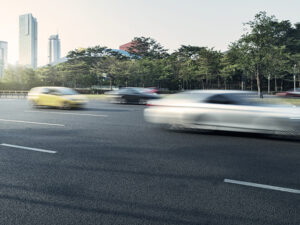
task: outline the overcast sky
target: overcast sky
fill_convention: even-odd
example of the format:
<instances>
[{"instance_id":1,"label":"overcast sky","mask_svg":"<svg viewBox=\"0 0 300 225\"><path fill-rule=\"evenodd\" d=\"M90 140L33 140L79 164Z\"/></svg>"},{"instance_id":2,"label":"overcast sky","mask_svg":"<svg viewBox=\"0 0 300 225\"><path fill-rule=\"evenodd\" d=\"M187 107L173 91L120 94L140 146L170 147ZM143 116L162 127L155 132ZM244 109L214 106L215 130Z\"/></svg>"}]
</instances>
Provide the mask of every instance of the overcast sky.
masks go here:
<instances>
[{"instance_id":1,"label":"overcast sky","mask_svg":"<svg viewBox=\"0 0 300 225\"><path fill-rule=\"evenodd\" d=\"M241 0L116 0L0 0L1 11L0 16L0 40L8 42L9 49L8 58L9 63L15 63L18 59L18 18L20 14L32 13L38 22L38 65L43 65L47 63L47 49L48 37L52 34L59 33L61 40L62 56L66 56L67 52L76 48L99 45L111 48L117 48L122 44L129 42L134 36L151 36L171 51L180 47L180 44L213 47L218 50L226 50L229 44L239 38L243 32L243 24L253 19L254 15L260 11L266 11L270 15L274 15L280 20L289 20L293 23L300 22L300 0L253 0L249 1Z\"/></svg>"}]
</instances>

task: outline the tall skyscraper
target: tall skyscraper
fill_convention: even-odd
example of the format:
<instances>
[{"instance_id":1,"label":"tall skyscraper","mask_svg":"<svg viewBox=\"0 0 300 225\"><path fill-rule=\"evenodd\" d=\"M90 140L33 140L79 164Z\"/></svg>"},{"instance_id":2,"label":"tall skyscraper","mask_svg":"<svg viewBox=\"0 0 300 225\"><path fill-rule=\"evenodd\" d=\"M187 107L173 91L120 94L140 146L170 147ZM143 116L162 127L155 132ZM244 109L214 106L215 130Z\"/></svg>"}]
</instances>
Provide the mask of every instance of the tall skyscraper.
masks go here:
<instances>
[{"instance_id":1,"label":"tall skyscraper","mask_svg":"<svg viewBox=\"0 0 300 225\"><path fill-rule=\"evenodd\" d=\"M60 41L58 33L57 35L52 35L49 37L49 41L48 54L49 64L55 64L59 62L61 52L60 45Z\"/></svg>"},{"instance_id":2,"label":"tall skyscraper","mask_svg":"<svg viewBox=\"0 0 300 225\"><path fill-rule=\"evenodd\" d=\"M0 78L3 77L3 73L5 68L7 67L7 56L8 46L7 42L1 41L0 42Z\"/></svg>"},{"instance_id":3,"label":"tall skyscraper","mask_svg":"<svg viewBox=\"0 0 300 225\"><path fill-rule=\"evenodd\" d=\"M37 68L37 45L38 43L37 36L38 31L37 30L37 22L36 18L33 17L32 14L27 14L19 16L19 63L20 65L29 66L33 68Z\"/></svg>"}]
</instances>

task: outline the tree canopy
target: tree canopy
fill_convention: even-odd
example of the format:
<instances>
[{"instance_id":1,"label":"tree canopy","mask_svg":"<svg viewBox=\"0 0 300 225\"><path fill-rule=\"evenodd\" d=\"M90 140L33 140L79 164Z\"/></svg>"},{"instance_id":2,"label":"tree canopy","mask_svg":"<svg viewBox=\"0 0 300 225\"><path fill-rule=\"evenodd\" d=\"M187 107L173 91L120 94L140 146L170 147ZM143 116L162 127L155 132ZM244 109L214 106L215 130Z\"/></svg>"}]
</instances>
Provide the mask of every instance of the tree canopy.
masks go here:
<instances>
[{"instance_id":1,"label":"tree canopy","mask_svg":"<svg viewBox=\"0 0 300 225\"><path fill-rule=\"evenodd\" d=\"M272 86L271 90L276 91L293 88L293 73L299 74L300 62L300 23L293 25L287 20L280 21L274 16L270 16L265 12L259 12L252 20L244 24L246 31L239 39L231 43L226 52L221 52L212 48L202 46L182 45L176 50L170 53L167 49L154 39L150 37L135 37L132 41L132 46L128 49L129 56L124 55L119 52L104 46L99 46L84 48L80 48L70 51L67 56L68 61L53 66L48 65L35 70L19 66L9 66L6 70L3 77L0 81L0 89L7 89L26 90L38 85L45 85L66 86L74 88L82 88L105 85L126 86L153 86L170 90L193 89L208 89L212 88L225 89L243 89L263 91L268 90L268 78ZM300 86L300 75L297 84Z\"/></svg>"}]
</instances>

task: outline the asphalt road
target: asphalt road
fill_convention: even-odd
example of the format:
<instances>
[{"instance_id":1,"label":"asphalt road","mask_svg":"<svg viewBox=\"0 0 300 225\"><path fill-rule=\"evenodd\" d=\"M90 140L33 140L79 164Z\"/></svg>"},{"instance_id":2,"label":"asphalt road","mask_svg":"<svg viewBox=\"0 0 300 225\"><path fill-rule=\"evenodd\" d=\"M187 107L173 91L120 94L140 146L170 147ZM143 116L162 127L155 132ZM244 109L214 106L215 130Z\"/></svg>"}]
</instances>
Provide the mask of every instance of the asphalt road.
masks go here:
<instances>
[{"instance_id":1,"label":"asphalt road","mask_svg":"<svg viewBox=\"0 0 300 225\"><path fill-rule=\"evenodd\" d=\"M213 133L172 132L161 129L153 125L145 123L143 119L143 106L127 105L115 105L95 101L89 103L86 110L30 109L25 100L9 99L0 99L0 224L7 225L101 224L124 225L172 224L185 225L203 224L234 225L254 224L267 225L300 225L300 142L255 136ZM255 183L254 187L250 185L243 185L224 182L225 179ZM260 187L255 184L270 185ZM272 190L280 187L287 189Z\"/></svg>"}]
</instances>

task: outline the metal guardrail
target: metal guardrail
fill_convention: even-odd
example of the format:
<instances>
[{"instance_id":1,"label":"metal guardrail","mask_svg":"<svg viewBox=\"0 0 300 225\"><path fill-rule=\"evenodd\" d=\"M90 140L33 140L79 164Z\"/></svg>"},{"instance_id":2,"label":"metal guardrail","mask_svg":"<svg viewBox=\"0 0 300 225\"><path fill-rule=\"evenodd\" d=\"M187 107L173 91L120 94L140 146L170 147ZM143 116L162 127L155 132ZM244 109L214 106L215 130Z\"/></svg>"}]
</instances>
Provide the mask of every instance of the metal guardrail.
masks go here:
<instances>
[{"instance_id":1,"label":"metal guardrail","mask_svg":"<svg viewBox=\"0 0 300 225\"><path fill-rule=\"evenodd\" d=\"M28 93L28 91L5 91L1 90L0 93L0 98L26 98Z\"/></svg>"}]
</instances>

